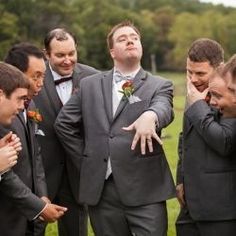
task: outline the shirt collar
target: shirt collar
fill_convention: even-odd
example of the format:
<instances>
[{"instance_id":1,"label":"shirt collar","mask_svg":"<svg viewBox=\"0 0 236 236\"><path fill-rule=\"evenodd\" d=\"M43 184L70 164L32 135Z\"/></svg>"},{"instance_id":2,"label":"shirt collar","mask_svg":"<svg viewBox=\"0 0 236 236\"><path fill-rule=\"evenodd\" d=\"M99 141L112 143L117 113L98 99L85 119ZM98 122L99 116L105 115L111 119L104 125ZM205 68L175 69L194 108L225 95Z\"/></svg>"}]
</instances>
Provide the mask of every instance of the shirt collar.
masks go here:
<instances>
[{"instance_id":1,"label":"shirt collar","mask_svg":"<svg viewBox=\"0 0 236 236\"><path fill-rule=\"evenodd\" d=\"M51 71L54 81L58 80L65 77L71 77L72 75L72 74L64 76L62 76L53 70L49 62L49 67Z\"/></svg>"}]
</instances>

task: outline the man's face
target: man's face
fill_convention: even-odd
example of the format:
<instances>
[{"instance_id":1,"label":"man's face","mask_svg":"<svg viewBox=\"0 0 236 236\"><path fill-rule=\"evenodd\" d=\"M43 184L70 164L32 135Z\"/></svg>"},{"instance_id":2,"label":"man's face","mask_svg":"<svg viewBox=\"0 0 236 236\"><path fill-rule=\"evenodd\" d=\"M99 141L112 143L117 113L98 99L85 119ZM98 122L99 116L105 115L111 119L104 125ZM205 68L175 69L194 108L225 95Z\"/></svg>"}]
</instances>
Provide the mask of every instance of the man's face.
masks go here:
<instances>
[{"instance_id":1,"label":"man's face","mask_svg":"<svg viewBox=\"0 0 236 236\"><path fill-rule=\"evenodd\" d=\"M209 91L211 95L211 97L210 104L220 110L224 117L236 117L236 97L234 93L227 88L227 82L221 78L220 79L219 75L217 75L210 79L209 84Z\"/></svg>"},{"instance_id":2,"label":"man's face","mask_svg":"<svg viewBox=\"0 0 236 236\"><path fill-rule=\"evenodd\" d=\"M142 47L140 37L132 27L127 26L120 28L116 31L115 32L113 36L113 48L109 50L112 58L115 62L122 63L128 61L132 61L138 62L141 60L142 54Z\"/></svg>"},{"instance_id":3,"label":"man's face","mask_svg":"<svg viewBox=\"0 0 236 236\"><path fill-rule=\"evenodd\" d=\"M24 107L24 102L28 94L28 89L24 88L17 88L11 95L9 98L7 98L4 92L0 89L0 122L1 124L10 125L13 119Z\"/></svg>"},{"instance_id":4,"label":"man's face","mask_svg":"<svg viewBox=\"0 0 236 236\"><path fill-rule=\"evenodd\" d=\"M43 86L43 83L45 75L46 68L45 63L43 58L38 58L34 56L29 56L29 63L27 71L26 70L25 74L30 82L30 87L28 96L31 98L34 96L38 95Z\"/></svg>"},{"instance_id":5,"label":"man's face","mask_svg":"<svg viewBox=\"0 0 236 236\"><path fill-rule=\"evenodd\" d=\"M191 81L198 91L203 92L208 86L209 80L213 73L215 69L213 66L211 66L209 62L194 62L187 58L187 64L186 68L187 72L187 76Z\"/></svg>"},{"instance_id":6,"label":"man's face","mask_svg":"<svg viewBox=\"0 0 236 236\"><path fill-rule=\"evenodd\" d=\"M234 82L232 77L230 73L228 72L226 75L226 80L228 81L227 86L230 91L234 94L235 94L236 97L236 83Z\"/></svg>"},{"instance_id":7,"label":"man's face","mask_svg":"<svg viewBox=\"0 0 236 236\"><path fill-rule=\"evenodd\" d=\"M71 75L73 72L73 70L77 61L77 55L76 46L73 38L69 35L68 34L68 39L62 41L58 41L54 37L50 43L50 52L47 52L47 58L53 70L59 74L59 75L64 76Z\"/></svg>"}]
</instances>

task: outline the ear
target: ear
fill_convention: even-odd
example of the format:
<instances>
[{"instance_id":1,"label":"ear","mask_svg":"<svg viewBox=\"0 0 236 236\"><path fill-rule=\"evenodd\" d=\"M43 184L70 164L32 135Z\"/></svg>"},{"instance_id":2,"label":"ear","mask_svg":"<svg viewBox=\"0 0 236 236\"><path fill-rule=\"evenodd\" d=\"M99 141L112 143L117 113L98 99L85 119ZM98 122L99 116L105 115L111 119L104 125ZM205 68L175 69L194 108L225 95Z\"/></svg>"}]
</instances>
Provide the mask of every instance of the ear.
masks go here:
<instances>
[{"instance_id":1,"label":"ear","mask_svg":"<svg viewBox=\"0 0 236 236\"><path fill-rule=\"evenodd\" d=\"M49 60L50 55L49 54L46 49L43 49L43 52L47 60Z\"/></svg>"},{"instance_id":2,"label":"ear","mask_svg":"<svg viewBox=\"0 0 236 236\"><path fill-rule=\"evenodd\" d=\"M3 98L5 95L5 94L1 88L0 91L0 102L1 102Z\"/></svg>"},{"instance_id":3,"label":"ear","mask_svg":"<svg viewBox=\"0 0 236 236\"><path fill-rule=\"evenodd\" d=\"M114 59L115 58L114 53L114 49L110 49L110 54L112 59Z\"/></svg>"}]
</instances>

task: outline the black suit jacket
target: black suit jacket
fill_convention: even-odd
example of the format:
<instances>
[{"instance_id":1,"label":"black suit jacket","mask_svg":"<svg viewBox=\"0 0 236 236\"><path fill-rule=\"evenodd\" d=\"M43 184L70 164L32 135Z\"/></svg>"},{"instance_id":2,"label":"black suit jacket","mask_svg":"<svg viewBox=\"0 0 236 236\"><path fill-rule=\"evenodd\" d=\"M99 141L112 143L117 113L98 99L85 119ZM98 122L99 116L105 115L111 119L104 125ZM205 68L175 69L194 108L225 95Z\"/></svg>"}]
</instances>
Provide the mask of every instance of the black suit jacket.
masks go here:
<instances>
[{"instance_id":1,"label":"black suit jacket","mask_svg":"<svg viewBox=\"0 0 236 236\"><path fill-rule=\"evenodd\" d=\"M20 235L21 231L23 236L25 233L27 222L27 218L31 220L45 207L45 203L38 197L47 196L47 192L44 171L42 161L40 154L40 149L37 142L36 133L36 125L34 121L28 119L27 126L21 111L13 121L9 129L1 127L1 136L2 136L11 130L20 138L22 145L22 151L20 151L17 165L13 167L13 170L5 174L3 180L1 181L0 196L1 207L0 216L0 232L4 232L4 235ZM33 102L31 102L28 110L35 110L35 106ZM31 190L34 194L30 193Z\"/></svg>"},{"instance_id":2,"label":"black suit jacket","mask_svg":"<svg viewBox=\"0 0 236 236\"><path fill-rule=\"evenodd\" d=\"M186 202L191 216L194 220L201 221L215 221L236 219L236 203L235 199L236 193L236 119L222 118L217 111L209 107L205 101L201 100L196 102L188 108L184 115L183 137L180 146L180 156L182 160L179 166L178 173L178 183L184 182L184 186Z\"/></svg>"},{"instance_id":3,"label":"black suit jacket","mask_svg":"<svg viewBox=\"0 0 236 236\"><path fill-rule=\"evenodd\" d=\"M42 155L44 167L45 168L46 180L48 187L48 191L50 200L54 200L58 192L62 179L62 175L68 173L68 177L72 192L75 199L78 199L79 183L78 179L79 173L78 171L71 162L71 160L67 158L64 150L56 135L54 128L54 123L59 112L62 107L62 104L59 97L55 86L53 77L50 69L48 63L47 64L46 75L43 88L40 92L39 95L34 98L34 100L41 113L43 117L43 122L40 123L39 128L44 132L45 136L40 136L39 139L40 145L42 149ZM86 65L81 64L77 63L74 69L72 77L73 77L73 90L75 93L78 89L79 81L86 76L99 72L93 68ZM67 171L64 170L67 168Z\"/></svg>"},{"instance_id":4,"label":"black suit jacket","mask_svg":"<svg viewBox=\"0 0 236 236\"><path fill-rule=\"evenodd\" d=\"M67 152L72 161L78 166L82 163L80 179L80 201L89 205L95 205L99 202L103 189L107 167L107 161L110 156L111 160L112 172L121 199L124 204L130 206L136 206L154 203L164 201L169 198L174 197L174 185L167 161L162 147L156 142L154 142L154 152L141 155L139 144L133 152L130 147L133 137L133 133L122 130L122 127L130 125L133 122L146 110L152 110L156 112L159 122L159 131L173 120L172 101L172 97L173 87L171 82L161 78L153 76L141 69L134 79L134 95L139 97L141 101L131 104L125 99L121 100L114 117L112 114L112 83L113 71L96 74L81 81L79 92L73 96L69 101L62 109L57 118L55 125L62 142L65 146ZM83 140L85 144L85 148L83 149Z\"/></svg>"}]
</instances>

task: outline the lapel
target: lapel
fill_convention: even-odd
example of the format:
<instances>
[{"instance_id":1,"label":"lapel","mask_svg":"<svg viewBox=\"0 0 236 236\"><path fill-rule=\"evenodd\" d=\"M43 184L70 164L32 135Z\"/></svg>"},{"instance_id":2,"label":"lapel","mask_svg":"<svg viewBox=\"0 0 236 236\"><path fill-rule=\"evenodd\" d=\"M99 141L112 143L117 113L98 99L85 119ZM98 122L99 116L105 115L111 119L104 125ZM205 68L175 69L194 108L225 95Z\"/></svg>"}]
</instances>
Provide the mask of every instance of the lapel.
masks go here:
<instances>
[{"instance_id":1,"label":"lapel","mask_svg":"<svg viewBox=\"0 0 236 236\"><path fill-rule=\"evenodd\" d=\"M55 87L53 76L52 74L49 66L48 63L46 65L47 67L44 85L44 88L51 104L49 107L52 107L55 111L57 115L62 106L62 102L61 102L57 92L56 89L56 85Z\"/></svg>"},{"instance_id":2,"label":"lapel","mask_svg":"<svg viewBox=\"0 0 236 236\"><path fill-rule=\"evenodd\" d=\"M35 140L34 139L35 135L36 127L37 124L31 119L27 119L27 123L26 125L28 133L27 138L28 136L29 144L32 155L35 153L34 146L35 148L34 144ZM31 99L31 102L27 110L35 110L36 108L34 103Z\"/></svg>"},{"instance_id":3,"label":"lapel","mask_svg":"<svg viewBox=\"0 0 236 236\"><path fill-rule=\"evenodd\" d=\"M31 135L34 135L34 125L32 121L28 119L26 124L25 118L23 112L23 111L21 112L17 115L18 119L24 128L25 134L26 139L28 144L28 148L31 153L34 153L33 140L33 136ZM29 110L31 110L30 107Z\"/></svg>"},{"instance_id":4,"label":"lapel","mask_svg":"<svg viewBox=\"0 0 236 236\"><path fill-rule=\"evenodd\" d=\"M134 88L134 94L135 96L135 92L142 86L144 82L147 78L147 72L146 72L141 68L140 70L135 77L133 82ZM129 104L128 99L124 97L122 97L122 98L117 109L113 119L113 123L119 115L127 104Z\"/></svg>"},{"instance_id":5,"label":"lapel","mask_svg":"<svg viewBox=\"0 0 236 236\"><path fill-rule=\"evenodd\" d=\"M72 94L78 90L79 85L79 81L81 78L82 76L83 78L82 74L82 70L77 66L79 65L75 65L75 67L73 71L72 78L73 87Z\"/></svg>"},{"instance_id":6,"label":"lapel","mask_svg":"<svg viewBox=\"0 0 236 236\"><path fill-rule=\"evenodd\" d=\"M113 70L111 70L104 74L103 73L103 78L101 79L102 87L102 93L103 95L105 108L109 122L112 123L113 118L112 109L112 84L113 74Z\"/></svg>"}]
</instances>

